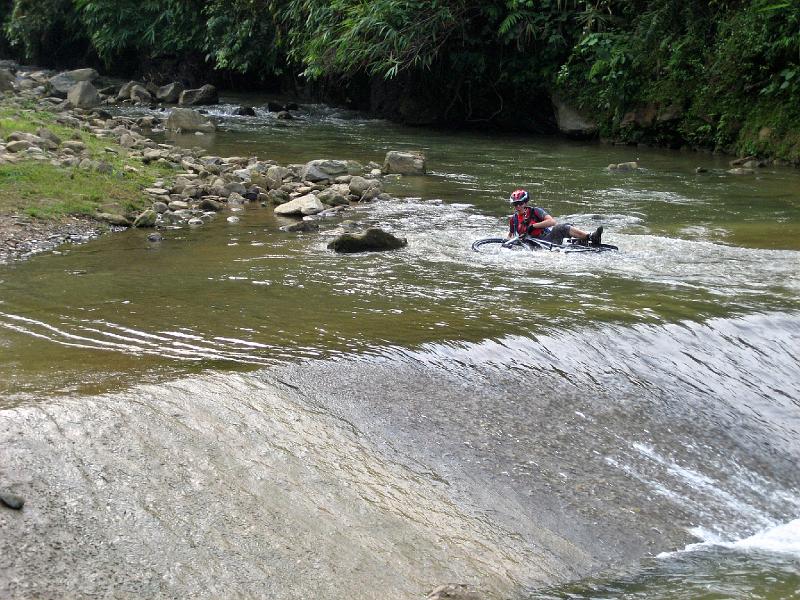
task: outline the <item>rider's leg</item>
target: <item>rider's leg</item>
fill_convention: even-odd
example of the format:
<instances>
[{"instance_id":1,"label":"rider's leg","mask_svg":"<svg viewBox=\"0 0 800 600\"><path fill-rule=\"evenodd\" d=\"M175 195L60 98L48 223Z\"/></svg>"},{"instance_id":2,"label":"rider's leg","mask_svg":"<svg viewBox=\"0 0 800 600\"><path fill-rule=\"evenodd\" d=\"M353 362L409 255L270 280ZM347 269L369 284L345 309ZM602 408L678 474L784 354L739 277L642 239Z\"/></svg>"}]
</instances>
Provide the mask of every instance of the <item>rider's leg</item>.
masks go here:
<instances>
[{"instance_id":1,"label":"rider's leg","mask_svg":"<svg viewBox=\"0 0 800 600\"><path fill-rule=\"evenodd\" d=\"M584 231L573 226L570 226L569 233L570 237L581 239L585 239L590 235Z\"/></svg>"},{"instance_id":2,"label":"rider's leg","mask_svg":"<svg viewBox=\"0 0 800 600\"><path fill-rule=\"evenodd\" d=\"M601 245L601 238L603 230L602 226L598 227L594 232L590 234L582 230L572 226L570 226L569 235L580 240L581 244L590 243L597 245Z\"/></svg>"}]
</instances>

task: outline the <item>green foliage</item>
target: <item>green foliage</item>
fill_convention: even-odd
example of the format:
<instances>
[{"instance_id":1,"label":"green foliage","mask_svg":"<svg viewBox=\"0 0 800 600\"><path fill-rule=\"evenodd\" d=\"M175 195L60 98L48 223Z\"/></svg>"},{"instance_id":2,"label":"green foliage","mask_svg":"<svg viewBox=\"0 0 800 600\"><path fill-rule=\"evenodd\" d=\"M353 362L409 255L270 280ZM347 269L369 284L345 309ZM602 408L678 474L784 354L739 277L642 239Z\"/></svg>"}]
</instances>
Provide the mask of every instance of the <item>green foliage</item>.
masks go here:
<instances>
[{"instance_id":1,"label":"green foliage","mask_svg":"<svg viewBox=\"0 0 800 600\"><path fill-rule=\"evenodd\" d=\"M124 52L134 52L144 58L168 54L180 54L201 47L203 39L201 14L204 2L197 0L74 0L74 5L97 53L108 64Z\"/></svg>"},{"instance_id":2,"label":"green foliage","mask_svg":"<svg viewBox=\"0 0 800 600\"><path fill-rule=\"evenodd\" d=\"M276 20L278 16L278 7L276 2L265 0L212 0L205 5L203 12L206 22L203 45L206 60L212 63L217 69L230 70L246 74L276 73L281 71L283 59L280 27Z\"/></svg>"},{"instance_id":3,"label":"green foliage","mask_svg":"<svg viewBox=\"0 0 800 600\"><path fill-rule=\"evenodd\" d=\"M72 0L14 0L2 3L10 8L8 14L2 22L3 32L10 46L16 50L20 58L30 61L40 61L48 57L71 53L70 47L80 43L84 38L82 26L72 5Z\"/></svg>"},{"instance_id":4,"label":"green foliage","mask_svg":"<svg viewBox=\"0 0 800 600\"><path fill-rule=\"evenodd\" d=\"M357 0L291 0L283 20L287 24L291 58L304 66L304 75L311 78L327 75L365 72L391 78L404 70L414 68L429 69L442 47L453 37L463 37L467 5L460 0L436 2L421 0L379 0L368 2Z\"/></svg>"},{"instance_id":5,"label":"green foliage","mask_svg":"<svg viewBox=\"0 0 800 600\"><path fill-rule=\"evenodd\" d=\"M679 134L694 145L735 150L753 142L744 140L757 113L766 125L777 125L778 114L790 114L800 92L800 0L453 0L0 0L10 11L3 25L6 40L30 59L85 41L110 66L124 56L144 61L204 59L211 69L238 72L259 80L286 70L343 88L351 81L371 78L397 81L405 89L403 100L423 99L445 114L455 114L464 121L490 119L511 107L530 111L529 98L543 98L555 91L592 115L605 134L664 140ZM679 122L647 132L619 127L627 113L644 106L679 107Z\"/></svg>"}]
</instances>

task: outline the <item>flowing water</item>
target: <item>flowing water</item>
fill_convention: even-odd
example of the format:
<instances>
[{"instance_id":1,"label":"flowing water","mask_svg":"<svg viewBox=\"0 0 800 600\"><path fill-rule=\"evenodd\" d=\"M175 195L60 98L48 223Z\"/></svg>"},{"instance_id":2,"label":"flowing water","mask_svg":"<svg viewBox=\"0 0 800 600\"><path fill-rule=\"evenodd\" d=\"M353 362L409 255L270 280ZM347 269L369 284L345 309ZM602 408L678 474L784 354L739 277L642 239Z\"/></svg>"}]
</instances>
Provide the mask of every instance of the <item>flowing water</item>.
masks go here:
<instances>
[{"instance_id":1,"label":"flowing water","mask_svg":"<svg viewBox=\"0 0 800 600\"><path fill-rule=\"evenodd\" d=\"M417 597L441 583L469 583L495 598L800 598L800 298L800 172L770 167L750 176L729 175L726 157L566 142L555 138L408 129L321 106L304 107L299 118L286 123L259 109L257 117L233 117L225 104L214 110L224 127L213 136L176 136L171 141L223 156L256 156L286 164L326 157L380 162L388 149L423 149L428 159L428 176L388 179L386 188L403 199L355 207L345 218L382 227L409 239L407 248L392 252L339 257L324 247L342 229L339 220L323 221L320 234L286 234L270 209L248 205L235 225L219 218L201 229L168 229L161 244L148 243L145 232L130 231L0 268L0 418L3 422L1 473L28 501L28 529L59 522L69 547L91 530L95 551L75 564L56 552L43 575L20 565L49 544L26 544L0 588L9 594L42 593L26 577L60 577L58 564L78 572L105 572L111 580L71 584L64 589L98 595L125 568L143 575L118 587L133 595L219 595ZM622 250L600 255L471 251L472 240L502 234L509 211L504 197L521 186L553 214L588 230L604 225L604 239ZM609 174L607 164L638 159L638 172ZM48 518L34 500L41 493L59 519ZM16 540L27 530L4 523Z\"/></svg>"}]
</instances>

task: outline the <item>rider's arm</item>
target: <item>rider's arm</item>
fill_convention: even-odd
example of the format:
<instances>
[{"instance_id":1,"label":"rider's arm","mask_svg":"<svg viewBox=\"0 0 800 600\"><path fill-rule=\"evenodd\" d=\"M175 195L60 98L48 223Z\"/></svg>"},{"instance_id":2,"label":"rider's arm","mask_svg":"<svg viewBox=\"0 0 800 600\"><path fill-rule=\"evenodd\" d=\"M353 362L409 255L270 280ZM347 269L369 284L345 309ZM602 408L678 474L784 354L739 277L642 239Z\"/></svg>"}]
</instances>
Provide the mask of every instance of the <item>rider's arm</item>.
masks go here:
<instances>
[{"instance_id":1,"label":"rider's arm","mask_svg":"<svg viewBox=\"0 0 800 600\"><path fill-rule=\"evenodd\" d=\"M533 209L535 217L539 222L531 222L530 226L534 228L539 228L541 229L551 227L556 225L556 220L550 215L543 210L537 207Z\"/></svg>"}]
</instances>

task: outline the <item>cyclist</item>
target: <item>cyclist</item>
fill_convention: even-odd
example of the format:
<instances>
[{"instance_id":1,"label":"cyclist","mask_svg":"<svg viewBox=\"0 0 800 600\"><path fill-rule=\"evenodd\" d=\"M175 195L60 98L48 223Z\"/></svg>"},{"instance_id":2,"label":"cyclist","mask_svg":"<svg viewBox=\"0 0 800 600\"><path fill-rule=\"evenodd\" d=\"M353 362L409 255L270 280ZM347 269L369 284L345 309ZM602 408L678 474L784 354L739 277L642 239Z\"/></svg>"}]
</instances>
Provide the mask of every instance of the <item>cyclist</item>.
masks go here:
<instances>
[{"instance_id":1,"label":"cyclist","mask_svg":"<svg viewBox=\"0 0 800 600\"><path fill-rule=\"evenodd\" d=\"M526 235L560 245L565 237L572 237L578 239L578 243L585 245L600 245L603 227L599 227L591 234L575 227L570 223L559 223L541 207L528 207L529 195L525 189L519 189L512 192L508 202L513 205L515 213L509 218L509 231L507 240L517 235Z\"/></svg>"}]
</instances>

